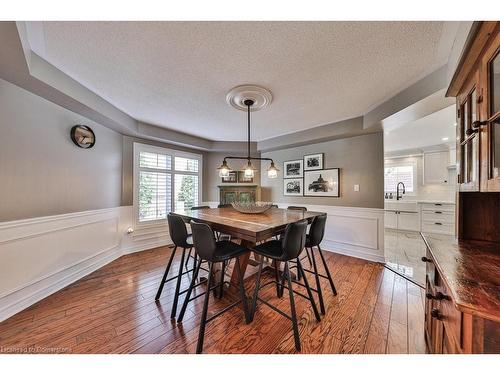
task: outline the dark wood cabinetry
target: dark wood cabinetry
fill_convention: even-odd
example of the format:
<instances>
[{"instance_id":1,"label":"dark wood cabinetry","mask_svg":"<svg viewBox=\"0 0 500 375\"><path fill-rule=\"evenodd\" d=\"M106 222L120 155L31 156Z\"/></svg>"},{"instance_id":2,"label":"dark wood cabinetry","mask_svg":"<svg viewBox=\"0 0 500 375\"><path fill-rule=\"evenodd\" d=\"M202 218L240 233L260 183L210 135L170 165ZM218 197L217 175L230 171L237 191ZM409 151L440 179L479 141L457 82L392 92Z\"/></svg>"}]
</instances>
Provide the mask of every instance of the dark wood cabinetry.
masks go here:
<instances>
[{"instance_id":1,"label":"dark wood cabinetry","mask_svg":"<svg viewBox=\"0 0 500 375\"><path fill-rule=\"evenodd\" d=\"M500 263L499 244L492 242L468 241L460 241L448 236L432 234L422 234L427 246L427 253L423 259L426 263L425 339L429 353L446 354L473 353L500 353L500 291L498 287L500 279Z\"/></svg>"}]
</instances>

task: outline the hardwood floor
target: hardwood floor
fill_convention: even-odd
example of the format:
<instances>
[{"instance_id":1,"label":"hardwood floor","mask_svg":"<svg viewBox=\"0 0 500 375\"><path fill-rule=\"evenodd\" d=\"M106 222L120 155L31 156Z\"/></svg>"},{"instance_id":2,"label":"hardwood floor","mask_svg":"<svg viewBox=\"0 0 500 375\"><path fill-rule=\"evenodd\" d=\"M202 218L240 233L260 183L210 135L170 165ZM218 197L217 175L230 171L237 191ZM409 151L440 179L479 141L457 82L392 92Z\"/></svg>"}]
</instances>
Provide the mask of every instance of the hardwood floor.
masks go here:
<instances>
[{"instance_id":1,"label":"hardwood floor","mask_svg":"<svg viewBox=\"0 0 500 375\"><path fill-rule=\"evenodd\" d=\"M178 325L169 319L175 283L166 284L158 305L153 300L171 249L163 247L125 256L52 295L0 324L0 352L97 353L194 353L203 298L197 299L189 304L183 323ZM296 302L303 353L425 353L423 332L424 316L424 294L423 290L379 264L324 251L337 286L338 296L333 296L325 279L322 284L327 312L318 324L307 301L297 295ZM236 307L206 325L204 353L295 353L291 322L260 303L252 323L246 326L241 308ZM275 295L275 288L270 285L261 291L260 296L284 310L289 312L289 303L286 295L279 300ZM227 292L222 300L211 297L209 314L229 304L231 299ZM248 295L253 291L254 280L253 275L245 281ZM189 280L186 276L181 287L187 288ZM175 268L181 259L176 259ZM314 285L312 276L309 281Z\"/></svg>"}]
</instances>

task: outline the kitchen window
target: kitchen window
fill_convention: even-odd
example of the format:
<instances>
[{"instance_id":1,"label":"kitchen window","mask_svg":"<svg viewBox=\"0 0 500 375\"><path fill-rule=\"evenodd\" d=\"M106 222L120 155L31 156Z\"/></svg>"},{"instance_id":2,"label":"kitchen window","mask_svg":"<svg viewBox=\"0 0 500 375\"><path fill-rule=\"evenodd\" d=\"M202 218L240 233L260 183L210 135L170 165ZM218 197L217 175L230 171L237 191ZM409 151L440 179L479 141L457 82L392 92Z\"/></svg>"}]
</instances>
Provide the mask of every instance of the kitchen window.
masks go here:
<instances>
[{"instance_id":1,"label":"kitchen window","mask_svg":"<svg viewBox=\"0 0 500 375\"><path fill-rule=\"evenodd\" d=\"M416 166L413 164L402 164L398 165L386 165L384 172L384 192L390 192L395 193L397 189L397 185L399 182L403 182L405 186L405 190L406 194L410 194L415 193L416 187L415 179L416 173Z\"/></svg>"},{"instance_id":2,"label":"kitchen window","mask_svg":"<svg viewBox=\"0 0 500 375\"><path fill-rule=\"evenodd\" d=\"M137 225L160 223L166 220L167 214L172 211L187 209L198 205L201 200L201 185L202 155L142 144L134 142L134 209Z\"/></svg>"}]
</instances>

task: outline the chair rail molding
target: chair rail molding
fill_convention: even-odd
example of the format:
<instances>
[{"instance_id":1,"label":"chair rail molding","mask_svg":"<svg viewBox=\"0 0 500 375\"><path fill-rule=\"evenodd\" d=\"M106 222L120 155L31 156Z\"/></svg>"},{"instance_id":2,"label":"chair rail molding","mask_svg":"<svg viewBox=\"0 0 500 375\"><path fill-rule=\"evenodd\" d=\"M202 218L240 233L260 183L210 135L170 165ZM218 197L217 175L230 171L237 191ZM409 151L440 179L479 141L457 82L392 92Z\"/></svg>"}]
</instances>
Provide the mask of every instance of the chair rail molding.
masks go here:
<instances>
[{"instance_id":1,"label":"chair rail molding","mask_svg":"<svg viewBox=\"0 0 500 375\"><path fill-rule=\"evenodd\" d=\"M384 209L373 208L336 206L311 205L295 202L281 203L277 202L278 207L285 209L289 206L293 205L305 207L311 211L327 212L328 218L326 225L324 238L321 248L325 250L377 262L385 262L384 249ZM201 204L208 205L212 208L217 208L218 202L207 201Z\"/></svg>"},{"instance_id":2,"label":"chair rail molding","mask_svg":"<svg viewBox=\"0 0 500 375\"><path fill-rule=\"evenodd\" d=\"M127 234L127 228L134 227L133 206L128 206L111 208L5 222L0 223L0 322L100 268L123 255L170 244L167 224L163 225L142 226L131 234Z\"/></svg>"}]
</instances>

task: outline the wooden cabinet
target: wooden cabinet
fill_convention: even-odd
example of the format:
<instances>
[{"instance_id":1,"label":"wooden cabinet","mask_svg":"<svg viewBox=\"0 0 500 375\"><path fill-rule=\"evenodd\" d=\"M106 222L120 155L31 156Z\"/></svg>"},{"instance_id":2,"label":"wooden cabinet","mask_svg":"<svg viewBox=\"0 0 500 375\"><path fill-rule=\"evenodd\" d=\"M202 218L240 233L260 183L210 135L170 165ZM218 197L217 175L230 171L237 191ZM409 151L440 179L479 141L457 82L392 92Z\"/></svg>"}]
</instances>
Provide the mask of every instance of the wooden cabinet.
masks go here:
<instances>
[{"instance_id":1,"label":"wooden cabinet","mask_svg":"<svg viewBox=\"0 0 500 375\"><path fill-rule=\"evenodd\" d=\"M423 157L424 163L423 169L424 171L424 184L443 184L448 183L449 151L440 151L438 152L426 152Z\"/></svg>"},{"instance_id":2,"label":"wooden cabinet","mask_svg":"<svg viewBox=\"0 0 500 375\"><path fill-rule=\"evenodd\" d=\"M229 204L233 202L251 203L260 200L260 188L256 185L219 185L220 197L220 204Z\"/></svg>"},{"instance_id":3,"label":"wooden cabinet","mask_svg":"<svg viewBox=\"0 0 500 375\"><path fill-rule=\"evenodd\" d=\"M474 251L465 245L463 249L457 249L456 245L447 245L446 241L452 242L451 237L435 235L423 235L427 245L426 255L422 260L426 262L426 281L425 322L424 326L426 343L428 352L436 354L481 353L500 353L500 311L495 311L494 306L498 304L498 297L492 292L484 297L479 297L482 289L489 290L495 287L495 280L499 265L491 265L487 262L498 260L494 244L485 252L477 248L482 246L481 241L474 245ZM469 256L476 259L475 264L468 264L466 270L454 265ZM429 238L435 240L436 248L432 249L428 244ZM476 296L472 300L471 295ZM434 255L433 250L438 256Z\"/></svg>"}]
</instances>

